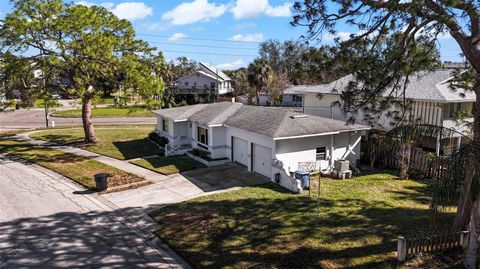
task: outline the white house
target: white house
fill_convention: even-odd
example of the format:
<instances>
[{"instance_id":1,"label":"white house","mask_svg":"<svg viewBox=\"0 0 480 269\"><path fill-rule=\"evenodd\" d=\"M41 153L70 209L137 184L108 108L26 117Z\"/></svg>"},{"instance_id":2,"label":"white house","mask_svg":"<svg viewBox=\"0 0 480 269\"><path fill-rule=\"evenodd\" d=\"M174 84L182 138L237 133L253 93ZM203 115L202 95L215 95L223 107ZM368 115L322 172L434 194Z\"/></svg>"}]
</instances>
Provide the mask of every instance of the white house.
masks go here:
<instances>
[{"instance_id":1,"label":"white house","mask_svg":"<svg viewBox=\"0 0 480 269\"><path fill-rule=\"evenodd\" d=\"M246 167L250 171L259 173L273 180L280 180L280 184L296 192L296 181L290 177L291 173L297 170L299 162L316 162L322 170L333 166L333 160L348 159L353 165L360 156L360 144L361 138L370 127L357 124L347 124L343 121L336 120L294 112L286 108L251 106L235 103L213 103L165 109L154 111L158 116L156 132L161 135L168 138L170 142L166 147L166 155L183 154L193 149L202 150L208 154L210 159L238 163Z\"/></svg>"},{"instance_id":2,"label":"white house","mask_svg":"<svg viewBox=\"0 0 480 269\"><path fill-rule=\"evenodd\" d=\"M454 91L450 86L450 82L453 77L453 70L449 69L443 69L430 72L419 72L409 78L410 81L407 86L405 92L405 98L412 104L406 113L406 118L411 120L417 123L435 125L453 129L459 133L454 134L461 143L462 135L468 136L471 135L471 130L466 124L458 124L455 118L456 114L463 111L470 113L473 105L476 99L475 92L459 90ZM340 94L354 78L352 75L348 75L328 84L304 86L291 86L285 90L285 94L297 94L303 96L303 112L307 114L324 116L335 119L345 120L352 115L347 115L347 113L337 106L332 106L333 103L340 101ZM385 130L389 130L394 127L393 120L389 115L390 111L397 110L394 107L384 112L377 124L376 128ZM365 123L364 119L365 113L360 110L353 116L357 123ZM439 153L440 142L433 139L431 147L436 149ZM401 93L398 93L398 101L402 98Z\"/></svg>"},{"instance_id":3,"label":"white house","mask_svg":"<svg viewBox=\"0 0 480 269\"><path fill-rule=\"evenodd\" d=\"M222 95L233 92L232 79L224 73L217 69L209 65L204 63L200 63L200 70L181 78L174 82L176 89L179 94L203 94L214 93L220 95Z\"/></svg>"}]
</instances>

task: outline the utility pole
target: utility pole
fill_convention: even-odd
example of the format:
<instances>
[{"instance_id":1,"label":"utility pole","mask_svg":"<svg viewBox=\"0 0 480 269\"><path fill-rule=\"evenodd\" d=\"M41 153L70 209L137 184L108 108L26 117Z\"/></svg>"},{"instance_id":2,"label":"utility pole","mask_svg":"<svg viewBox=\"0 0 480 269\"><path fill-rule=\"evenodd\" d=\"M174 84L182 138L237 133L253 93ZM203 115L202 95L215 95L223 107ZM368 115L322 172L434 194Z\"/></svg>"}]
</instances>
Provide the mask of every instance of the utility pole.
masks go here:
<instances>
[{"instance_id":1,"label":"utility pole","mask_svg":"<svg viewBox=\"0 0 480 269\"><path fill-rule=\"evenodd\" d=\"M45 116L46 128L49 128L49 122L48 113L49 115L48 110L48 102L45 98L44 100L45 112Z\"/></svg>"}]
</instances>

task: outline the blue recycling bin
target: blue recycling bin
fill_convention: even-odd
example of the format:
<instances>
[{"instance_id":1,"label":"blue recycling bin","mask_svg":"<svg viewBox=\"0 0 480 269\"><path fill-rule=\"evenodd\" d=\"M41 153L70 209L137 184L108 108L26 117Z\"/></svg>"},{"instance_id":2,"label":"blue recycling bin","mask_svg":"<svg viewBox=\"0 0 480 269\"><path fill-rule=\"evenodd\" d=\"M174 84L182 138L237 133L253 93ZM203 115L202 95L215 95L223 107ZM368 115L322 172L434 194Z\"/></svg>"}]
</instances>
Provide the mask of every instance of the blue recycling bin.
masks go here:
<instances>
[{"instance_id":1,"label":"blue recycling bin","mask_svg":"<svg viewBox=\"0 0 480 269\"><path fill-rule=\"evenodd\" d=\"M302 189L307 189L307 191L310 187L310 173L305 171L296 171L295 174L295 178L300 180Z\"/></svg>"}]
</instances>

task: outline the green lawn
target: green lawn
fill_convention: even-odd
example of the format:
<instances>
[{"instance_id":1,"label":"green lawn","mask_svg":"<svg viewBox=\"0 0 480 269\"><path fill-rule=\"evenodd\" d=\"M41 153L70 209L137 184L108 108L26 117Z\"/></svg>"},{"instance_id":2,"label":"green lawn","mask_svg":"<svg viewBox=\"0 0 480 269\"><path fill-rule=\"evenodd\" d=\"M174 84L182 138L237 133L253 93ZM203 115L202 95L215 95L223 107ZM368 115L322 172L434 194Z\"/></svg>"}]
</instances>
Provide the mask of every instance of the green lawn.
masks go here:
<instances>
[{"instance_id":1,"label":"green lawn","mask_svg":"<svg viewBox=\"0 0 480 269\"><path fill-rule=\"evenodd\" d=\"M48 103L49 107L52 108L57 107L61 107L61 105L58 100L50 100ZM35 102L35 107L40 108L44 108L45 104L45 100L43 99L37 99Z\"/></svg>"},{"instance_id":2,"label":"green lawn","mask_svg":"<svg viewBox=\"0 0 480 269\"><path fill-rule=\"evenodd\" d=\"M98 117L96 118L103 117L154 117L154 115L151 111L144 108L136 107L128 108L103 107L105 108L96 108L92 109L92 113L93 117ZM77 109L73 110L57 111L51 115L55 117L78 118L82 117L81 116L81 109Z\"/></svg>"},{"instance_id":3,"label":"green lawn","mask_svg":"<svg viewBox=\"0 0 480 269\"><path fill-rule=\"evenodd\" d=\"M71 144L78 147L97 153L122 160L138 158L160 154L164 153L152 143L145 139L151 131L155 128L151 126L138 126L126 125L115 128L96 128L96 136L100 139L100 143L96 144L83 144L84 136L83 129L56 129L48 130L32 134L31 137L37 139L62 144Z\"/></svg>"},{"instance_id":4,"label":"green lawn","mask_svg":"<svg viewBox=\"0 0 480 269\"><path fill-rule=\"evenodd\" d=\"M142 159L130 162L137 165L151 170L165 175L169 175L187 171L197 168L204 167L204 165L188 157L182 156L174 156L170 157L155 157Z\"/></svg>"},{"instance_id":5,"label":"green lawn","mask_svg":"<svg viewBox=\"0 0 480 269\"><path fill-rule=\"evenodd\" d=\"M77 156L60 151L41 146L37 146L4 138L0 140L0 152L11 154L49 169L69 178L85 187L89 189L95 189L95 183L92 177L98 173L108 173L112 175L108 180L110 187L115 187L144 180L144 178L128 173L100 162Z\"/></svg>"},{"instance_id":6,"label":"green lawn","mask_svg":"<svg viewBox=\"0 0 480 269\"><path fill-rule=\"evenodd\" d=\"M400 235L408 237L437 228L442 229L449 227L454 213L441 213L433 226L429 208L429 186L423 182L397 180L395 175L388 173L374 174L350 180L340 180L322 179L320 207L317 207L317 199L308 197L308 192L298 195L287 192L272 183L260 186L244 188L238 191L207 196L163 208L152 214L157 219L159 226L155 233L175 249L197 268L395 268L399 266L395 259L396 237Z\"/></svg>"}]
</instances>

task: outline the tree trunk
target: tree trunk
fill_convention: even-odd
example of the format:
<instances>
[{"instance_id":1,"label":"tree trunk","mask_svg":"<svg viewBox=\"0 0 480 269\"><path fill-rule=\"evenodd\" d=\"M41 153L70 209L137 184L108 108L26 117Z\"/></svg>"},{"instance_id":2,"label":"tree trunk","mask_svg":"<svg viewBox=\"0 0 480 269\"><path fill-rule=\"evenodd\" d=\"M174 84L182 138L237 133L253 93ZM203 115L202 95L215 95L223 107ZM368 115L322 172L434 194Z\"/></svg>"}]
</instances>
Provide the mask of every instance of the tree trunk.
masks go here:
<instances>
[{"instance_id":1,"label":"tree trunk","mask_svg":"<svg viewBox=\"0 0 480 269\"><path fill-rule=\"evenodd\" d=\"M82 118L83 126L85 137L85 142L88 143L98 143L99 141L97 137L96 138L92 120L92 102L91 97L87 96L84 96L82 101Z\"/></svg>"},{"instance_id":2,"label":"tree trunk","mask_svg":"<svg viewBox=\"0 0 480 269\"><path fill-rule=\"evenodd\" d=\"M475 269L476 263L476 259L478 244L477 240L478 240L477 222L479 216L478 211L480 208L480 199L477 199L474 203L472 207L472 211L470 215L470 226L469 243L467 251L464 262L464 266L468 269Z\"/></svg>"},{"instance_id":3,"label":"tree trunk","mask_svg":"<svg viewBox=\"0 0 480 269\"><path fill-rule=\"evenodd\" d=\"M474 141L480 142L480 73L478 73L476 79L476 81L473 87L473 90L476 94L476 101L473 106L472 112L474 119L473 129L474 137Z\"/></svg>"}]
</instances>

